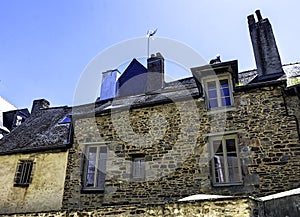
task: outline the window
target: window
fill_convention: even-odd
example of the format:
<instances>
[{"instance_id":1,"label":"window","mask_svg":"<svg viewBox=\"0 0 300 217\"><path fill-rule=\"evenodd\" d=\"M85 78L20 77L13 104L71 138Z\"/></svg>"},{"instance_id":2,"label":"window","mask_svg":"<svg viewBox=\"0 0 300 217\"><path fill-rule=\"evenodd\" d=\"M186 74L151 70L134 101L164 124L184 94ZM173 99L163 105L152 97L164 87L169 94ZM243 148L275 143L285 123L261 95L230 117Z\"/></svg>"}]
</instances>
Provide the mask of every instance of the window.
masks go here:
<instances>
[{"instance_id":1,"label":"window","mask_svg":"<svg viewBox=\"0 0 300 217\"><path fill-rule=\"evenodd\" d=\"M89 189L100 190L104 190L106 173L107 150L107 147L103 146L95 145L97 146L87 146L86 148L85 163L84 170L85 168L84 179L84 189L88 190Z\"/></svg>"},{"instance_id":2,"label":"window","mask_svg":"<svg viewBox=\"0 0 300 217\"><path fill-rule=\"evenodd\" d=\"M33 161L34 160L20 160L18 163L15 176L14 182L14 186L22 186L26 187L27 186L31 183L32 179Z\"/></svg>"},{"instance_id":3,"label":"window","mask_svg":"<svg viewBox=\"0 0 300 217\"><path fill-rule=\"evenodd\" d=\"M145 178L145 162L144 158L140 157L136 158L133 158L132 163L132 178L135 179L144 180Z\"/></svg>"},{"instance_id":4,"label":"window","mask_svg":"<svg viewBox=\"0 0 300 217\"><path fill-rule=\"evenodd\" d=\"M212 160L211 158L212 166L212 173L213 181L214 185L233 184L239 184L242 182L241 169L238 150L237 146L236 137L235 135L224 135L226 136L212 137L210 139L210 145Z\"/></svg>"},{"instance_id":5,"label":"window","mask_svg":"<svg viewBox=\"0 0 300 217\"><path fill-rule=\"evenodd\" d=\"M233 105L232 86L231 81L228 75L226 76L221 76L217 78L208 79L204 80L205 89L207 100L207 105L209 109L213 109L223 107L231 106Z\"/></svg>"}]
</instances>

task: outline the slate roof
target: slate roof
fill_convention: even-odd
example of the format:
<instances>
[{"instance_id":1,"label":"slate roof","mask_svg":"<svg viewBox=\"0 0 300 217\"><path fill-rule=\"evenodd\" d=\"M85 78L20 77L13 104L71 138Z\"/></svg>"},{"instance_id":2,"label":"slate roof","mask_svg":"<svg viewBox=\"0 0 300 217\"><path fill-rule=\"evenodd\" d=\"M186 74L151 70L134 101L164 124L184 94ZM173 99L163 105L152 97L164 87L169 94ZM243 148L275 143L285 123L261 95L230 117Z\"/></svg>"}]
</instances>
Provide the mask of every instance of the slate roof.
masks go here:
<instances>
[{"instance_id":1,"label":"slate roof","mask_svg":"<svg viewBox=\"0 0 300 217\"><path fill-rule=\"evenodd\" d=\"M296 63L286 64L282 66L285 75L281 76L278 80L282 80L287 78L288 77L295 77L300 76L300 63L298 62ZM257 77L257 70L255 69L251 70L245 71L239 73L239 83L245 85L249 84L252 81Z\"/></svg>"},{"instance_id":2,"label":"slate roof","mask_svg":"<svg viewBox=\"0 0 300 217\"><path fill-rule=\"evenodd\" d=\"M186 99L189 97L197 98L202 96L198 89L194 77L189 77L183 79L167 83L165 83L165 87L163 89L151 94L140 94L124 97L117 97L111 100L99 101L86 105L80 106L73 108L72 115L75 117L79 116L93 115L98 113L113 112L130 108L145 107L160 104L167 103L173 101L178 101ZM244 86L236 88L242 89L248 86L253 86L254 87L265 84L270 83L269 81L263 82L254 85L249 83L257 76L257 70L251 70L247 71L241 72L238 75L238 82ZM300 76L300 63L291 64L283 65L283 71L288 74L285 75L276 80L270 81L273 82L285 80L287 76Z\"/></svg>"},{"instance_id":3,"label":"slate roof","mask_svg":"<svg viewBox=\"0 0 300 217\"><path fill-rule=\"evenodd\" d=\"M71 107L58 107L54 108L42 109L38 112L32 115L24 121L21 125L14 129L6 136L0 140L0 155L18 153L44 151L63 148L67 148L68 146L67 141L68 143L70 124L68 123L62 124L58 123L67 115L71 112Z\"/></svg>"}]
</instances>

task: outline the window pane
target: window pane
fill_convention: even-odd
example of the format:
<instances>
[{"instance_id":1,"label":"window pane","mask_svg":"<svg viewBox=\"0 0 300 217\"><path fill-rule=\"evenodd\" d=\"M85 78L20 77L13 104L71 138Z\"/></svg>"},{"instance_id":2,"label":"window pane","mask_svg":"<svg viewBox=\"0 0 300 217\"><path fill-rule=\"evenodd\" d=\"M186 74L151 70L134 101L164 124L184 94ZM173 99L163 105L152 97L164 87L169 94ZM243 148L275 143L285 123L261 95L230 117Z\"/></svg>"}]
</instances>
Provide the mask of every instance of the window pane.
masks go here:
<instances>
[{"instance_id":1,"label":"window pane","mask_svg":"<svg viewBox=\"0 0 300 217\"><path fill-rule=\"evenodd\" d=\"M88 157L88 164L86 181L86 185L89 186L94 186L95 172L96 162L96 158L97 148L95 147L91 147L89 148Z\"/></svg>"},{"instance_id":2,"label":"window pane","mask_svg":"<svg viewBox=\"0 0 300 217\"><path fill-rule=\"evenodd\" d=\"M145 163L144 159L134 159L133 162L133 178L144 178L145 172Z\"/></svg>"},{"instance_id":3,"label":"window pane","mask_svg":"<svg viewBox=\"0 0 300 217\"><path fill-rule=\"evenodd\" d=\"M229 180L231 182L236 182L241 181L240 172L239 173L238 162L238 158L235 156L228 156L227 159L228 164Z\"/></svg>"},{"instance_id":4,"label":"window pane","mask_svg":"<svg viewBox=\"0 0 300 217\"><path fill-rule=\"evenodd\" d=\"M207 82L207 86L208 90L211 90L216 89L216 81L209 81L211 82Z\"/></svg>"},{"instance_id":5,"label":"window pane","mask_svg":"<svg viewBox=\"0 0 300 217\"><path fill-rule=\"evenodd\" d=\"M234 153L236 157L236 148L235 139L226 139L226 145L227 153L228 155L232 153Z\"/></svg>"},{"instance_id":6,"label":"window pane","mask_svg":"<svg viewBox=\"0 0 300 217\"><path fill-rule=\"evenodd\" d=\"M238 166L239 166L238 161L236 146L235 139L227 139L226 141L227 157L228 169L229 177L229 181L232 182L237 182L241 181L241 175Z\"/></svg>"},{"instance_id":7,"label":"window pane","mask_svg":"<svg viewBox=\"0 0 300 217\"><path fill-rule=\"evenodd\" d=\"M217 153L223 153L222 141L220 140L214 140L213 143L213 148L214 154Z\"/></svg>"},{"instance_id":8,"label":"window pane","mask_svg":"<svg viewBox=\"0 0 300 217\"><path fill-rule=\"evenodd\" d=\"M218 103L217 99L212 99L210 100L209 101L209 108L214 108L218 107Z\"/></svg>"},{"instance_id":9,"label":"window pane","mask_svg":"<svg viewBox=\"0 0 300 217\"><path fill-rule=\"evenodd\" d=\"M209 90L208 93L208 97L211 98L217 98L217 90Z\"/></svg>"},{"instance_id":10,"label":"window pane","mask_svg":"<svg viewBox=\"0 0 300 217\"><path fill-rule=\"evenodd\" d=\"M228 96L230 96L229 88L222 88L224 89L220 89L221 97Z\"/></svg>"},{"instance_id":11,"label":"window pane","mask_svg":"<svg viewBox=\"0 0 300 217\"><path fill-rule=\"evenodd\" d=\"M100 147L99 159L98 162L97 179L97 187L103 189L104 189L106 173L106 169L107 153L107 148L105 147Z\"/></svg>"},{"instance_id":12,"label":"window pane","mask_svg":"<svg viewBox=\"0 0 300 217\"><path fill-rule=\"evenodd\" d=\"M225 174L224 161L223 156L217 155L215 155L214 158L215 174L215 182L220 183L225 182Z\"/></svg>"},{"instance_id":13,"label":"window pane","mask_svg":"<svg viewBox=\"0 0 300 217\"><path fill-rule=\"evenodd\" d=\"M228 83L228 79L222 79L224 80L220 80L220 87L223 88L228 88L229 84Z\"/></svg>"},{"instance_id":14,"label":"window pane","mask_svg":"<svg viewBox=\"0 0 300 217\"><path fill-rule=\"evenodd\" d=\"M231 104L231 102L230 97L224 97L226 98L221 98L222 106L230 106Z\"/></svg>"}]
</instances>

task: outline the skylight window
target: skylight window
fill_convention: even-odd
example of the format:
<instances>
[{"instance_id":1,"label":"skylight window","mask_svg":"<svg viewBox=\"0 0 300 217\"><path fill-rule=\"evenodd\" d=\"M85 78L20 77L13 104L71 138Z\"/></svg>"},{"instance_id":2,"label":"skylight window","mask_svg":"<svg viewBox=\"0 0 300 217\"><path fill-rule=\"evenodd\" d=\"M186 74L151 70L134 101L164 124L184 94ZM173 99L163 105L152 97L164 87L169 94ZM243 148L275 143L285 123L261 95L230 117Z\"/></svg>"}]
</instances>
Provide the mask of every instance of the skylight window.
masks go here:
<instances>
[{"instance_id":1,"label":"skylight window","mask_svg":"<svg viewBox=\"0 0 300 217\"><path fill-rule=\"evenodd\" d=\"M71 119L70 115L68 115L64 117L59 123L60 124L71 123L72 120Z\"/></svg>"}]
</instances>

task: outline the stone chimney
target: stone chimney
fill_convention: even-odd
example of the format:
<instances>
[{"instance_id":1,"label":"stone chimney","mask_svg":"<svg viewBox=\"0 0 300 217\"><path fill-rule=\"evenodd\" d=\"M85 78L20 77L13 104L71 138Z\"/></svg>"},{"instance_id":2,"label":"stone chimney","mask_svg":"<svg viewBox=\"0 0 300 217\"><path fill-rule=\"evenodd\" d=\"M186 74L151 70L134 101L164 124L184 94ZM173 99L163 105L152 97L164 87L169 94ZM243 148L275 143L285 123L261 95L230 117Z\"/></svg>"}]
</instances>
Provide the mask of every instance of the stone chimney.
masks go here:
<instances>
[{"instance_id":1,"label":"stone chimney","mask_svg":"<svg viewBox=\"0 0 300 217\"><path fill-rule=\"evenodd\" d=\"M47 100L43 99L37 99L39 100L34 100L33 103L31 111L31 115L33 115L38 114L41 109L44 109L49 108L50 104Z\"/></svg>"},{"instance_id":2,"label":"stone chimney","mask_svg":"<svg viewBox=\"0 0 300 217\"><path fill-rule=\"evenodd\" d=\"M262 81L266 80L275 79L275 77L279 77L284 74L280 57L271 25L268 19L266 18L263 19L261 14L259 10L255 11L257 18L257 23L253 14L248 16L248 22L250 35L254 53L257 69L258 76L256 80Z\"/></svg>"},{"instance_id":3,"label":"stone chimney","mask_svg":"<svg viewBox=\"0 0 300 217\"><path fill-rule=\"evenodd\" d=\"M105 72L103 72L102 77L102 82L100 92L100 100L104 100L113 98L116 96L118 84L117 81L120 75L120 72L116 69L114 70L109 70Z\"/></svg>"},{"instance_id":4,"label":"stone chimney","mask_svg":"<svg viewBox=\"0 0 300 217\"><path fill-rule=\"evenodd\" d=\"M147 74L146 89L146 93L148 93L162 89L164 86L164 60L163 56L159 53L155 53L157 54L152 54L151 57L147 59Z\"/></svg>"}]
</instances>

